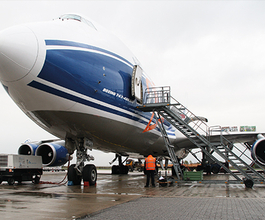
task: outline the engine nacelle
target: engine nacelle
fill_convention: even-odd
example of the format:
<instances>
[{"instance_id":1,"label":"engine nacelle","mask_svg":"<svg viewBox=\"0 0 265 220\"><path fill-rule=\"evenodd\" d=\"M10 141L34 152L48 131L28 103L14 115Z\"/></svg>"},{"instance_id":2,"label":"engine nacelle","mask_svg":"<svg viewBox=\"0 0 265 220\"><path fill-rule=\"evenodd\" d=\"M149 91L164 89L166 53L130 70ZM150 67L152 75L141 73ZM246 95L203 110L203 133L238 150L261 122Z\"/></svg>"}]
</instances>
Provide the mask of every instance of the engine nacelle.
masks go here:
<instances>
[{"instance_id":1,"label":"engine nacelle","mask_svg":"<svg viewBox=\"0 0 265 220\"><path fill-rule=\"evenodd\" d=\"M253 160L263 166L265 166L265 139L264 137L259 139L252 145L251 152L251 156Z\"/></svg>"},{"instance_id":2,"label":"engine nacelle","mask_svg":"<svg viewBox=\"0 0 265 220\"><path fill-rule=\"evenodd\" d=\"M35 155L35 152L38 146L38 144L28 143L24 143L26 144L23 144L19 147L18 152L19 155Z\"/></svg>"},{"instance_id":3,"label":"engine nacelle","mask_svg":"<svg viewBox=\"0 0 265 220\"><path fill-rule=\"evenodd\" d=\"M41 156L42 158L43 167L44 166L59 166L63 165L68 161L69 157L68 151L67 150L64 146L65 141L57 141L59 142L44 143L40 145L39 146L36 150L35 155L37 156Z\"/></svg>"}]
</instances>

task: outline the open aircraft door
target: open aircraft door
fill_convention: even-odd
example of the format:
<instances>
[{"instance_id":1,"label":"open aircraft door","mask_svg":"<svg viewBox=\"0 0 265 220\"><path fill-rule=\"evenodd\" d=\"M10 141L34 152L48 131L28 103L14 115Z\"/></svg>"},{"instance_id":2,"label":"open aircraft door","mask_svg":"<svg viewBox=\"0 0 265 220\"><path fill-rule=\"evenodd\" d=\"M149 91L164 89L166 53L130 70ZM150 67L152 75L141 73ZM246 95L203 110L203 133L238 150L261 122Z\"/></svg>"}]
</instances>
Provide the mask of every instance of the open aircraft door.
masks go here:
<instances>
[{"instance_id":1,"label":"open aircraft door","mask_svg":"<svg viewBox=\"0 0 265 220\"><path fill-rule=\"evenodd\" d=\"M142 82L142 74L143 70L142 69L139 65L135 65L133 69L132 79L131 88L132 92L132 96L134 96L139 103L142 103L143 99Z\"/></svg>"}]
</instances>

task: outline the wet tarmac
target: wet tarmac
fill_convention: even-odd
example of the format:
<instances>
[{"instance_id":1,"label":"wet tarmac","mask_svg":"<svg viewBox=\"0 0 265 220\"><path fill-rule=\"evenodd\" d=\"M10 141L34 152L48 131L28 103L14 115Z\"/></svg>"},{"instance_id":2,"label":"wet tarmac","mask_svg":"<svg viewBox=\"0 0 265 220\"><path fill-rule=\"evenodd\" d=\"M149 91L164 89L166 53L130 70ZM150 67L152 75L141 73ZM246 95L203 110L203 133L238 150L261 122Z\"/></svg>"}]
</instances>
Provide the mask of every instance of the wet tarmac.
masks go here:
<instances>
[{"instance_id":1,"label":"wet tarmac","mask_svg":"<svg viewBox=\"0 0 265 220\"><path fill-rule=\"evenodd\" d=\"M62 172L58 173L45 173L40 180L46 183L35 185L29 182L23 182L22 185L15 184L14 186L10 186L4 181L0 186L0 219L102 219L108 217L109 219L117 219L117 212L123 213L122 220L129 216L129 207L141 206L132 210L131 216L136 216L142 214L136 210L148 208L145 203L152 203L161 208L160 204L164 204L168 208L172 202L176 204L181 201L182 206L174 207L175 210L183 206L185 203L192 208L192 202L200 204L204 201L204 207L208 210L206 203L209 203L209 207L217 202L218 209L223 209L225 216L220 216L224 219L232 219L230 217L240 216L234 211L228 216L230 206L226 205L233 203L236 211L242 214L238 205L242 201L244 201L243 206L246 214L239 219L252 219L264 219L263 213L265 208L265 185L259 184L255 184L252 189L246 189L243 184L200 184L196 182L179 184L175 184L169 187L165 187L145 188L145 176L141 173L135 172L128 175L110 175L109 171L99 171L97 185L88 187L80 186L72 186L52 184L46 184L49 182L60 182L64 177L66 173ZM221 174L219 175L204 176L204 179L228 179L229 175ZM218 217L214 218L211 211L208 218L204 215L203 219L221 219ZM247 218L248 211L255 210L255 215L249 215L253 218ZM193 219L187 213L186 219ZM161 219L158 212L156 213L157 219ZM261 203L264 207L255 207L255 205L261 205ZM111 213L115 210L113 218L111 218ZM180 218L185 219L185 215ZM178 212L177 216L181 216ZM199 219L197 215L195 219Z\"/></svg>"}]
</instances>

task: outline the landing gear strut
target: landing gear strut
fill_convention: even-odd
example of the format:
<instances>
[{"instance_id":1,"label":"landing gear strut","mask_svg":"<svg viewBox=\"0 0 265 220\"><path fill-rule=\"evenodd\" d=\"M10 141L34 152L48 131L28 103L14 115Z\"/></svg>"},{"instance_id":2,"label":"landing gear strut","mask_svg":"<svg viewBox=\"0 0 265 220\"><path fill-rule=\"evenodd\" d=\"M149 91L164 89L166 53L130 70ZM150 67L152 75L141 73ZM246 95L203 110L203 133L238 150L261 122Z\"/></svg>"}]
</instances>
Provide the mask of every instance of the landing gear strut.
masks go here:
<instances>
[{"instance_id":1,"label":"landing gear strut","mask_svg":"<svg viewBox=\"0 0 265 220\"><path fill-rule=\"evenodd\" d=\"M94 185L96 184L97 176L97 171L95 165L91 164L84 165L85 161L95 160L94 159L94 157L88 154L87 155L87 151L93 144L93 143L87 139L83 138L78 141L76 154L77 160L76 164L72 164L69 168L68 173L68 185L80 185L81 183L82 178L84 182L89 182L89 185Z\"/></svg>"},{"instance_id":2,"label":"landing gear strut","mask_svg":"<svg viewBox=\"0 0 265 220\"><path fill-rule=\"evenodd\" d=\"M129 169L128 166L124 166L122 160L122 156L118 154L116 154L115 158L114 158L110 164L111 164L117 160L118 158L119 164L120 165L113 165L112 168L112 174L128 174Z\"/></svg>"}]
</instances>

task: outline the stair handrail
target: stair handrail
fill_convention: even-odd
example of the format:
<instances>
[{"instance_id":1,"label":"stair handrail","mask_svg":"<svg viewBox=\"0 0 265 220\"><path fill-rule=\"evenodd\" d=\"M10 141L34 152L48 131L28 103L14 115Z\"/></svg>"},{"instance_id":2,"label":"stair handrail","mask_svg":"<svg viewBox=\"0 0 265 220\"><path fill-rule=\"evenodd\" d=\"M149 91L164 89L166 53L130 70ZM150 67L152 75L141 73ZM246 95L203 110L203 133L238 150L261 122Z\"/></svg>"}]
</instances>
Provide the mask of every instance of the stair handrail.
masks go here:
<instances>
[{"instance_id":1,"label":"stair handrail","mask_svg":"<svg viewBox=\"0 0 265 220\"><path fill-rule=\"evenodd\" d=\"M211 136L213 132L220 132L220 136L221 140L220 139L221 144L224 144L223 140L224 141L228 143L233 146L233 148L237 150L240 154L241 155L237 155L234 151L234 155L235 153L240 159L243 156L247 159L253 163L252 167L254 165L255 165L259 167L265 174L265 169L261 165L256 162L258 161L253 159L253 158L246 154L247 149L248 150L250 151L250 149L243 143L239 141L236 142L237 144L242 146L245 150L240 149L237 145L226 138L225 135L228 135L232 133L228 131L223 129L221 126L217 125L215 126L213 126L209 127L209 141ZM216 130L213 129L217 128L216 129ZM251 166L250 164L249 166ZM232 149L231 150L232 152Z\"/></svg>"},{"instance_id":2,"label":"stair handrail","mask_svg":"<svg viewBox=\"0 0 265 220\"><path fill-rule=\"evenodd\" d=\"M172 100L170 103L171 106L181 112L185 117L184 121L188 122L189 125L191 122L192 126L191 127L199 133L199 131L202 132L203 136L207 137L209 136L208 131L209 126L202 120L201 121L201 117L197 116L182 104L175 99L175 98L171 96L171 100ZM174 104L172 104L172 102L173 100ZM179 107L176 107L177 106ZM179 110L180 109L182 110Z\"/></svg>"},{"instance_id":3,"label":"stair handrail","mask_svg":"<svg viewBox=\"0 0 265 220\"><path fill-rule=\"evenodd\" d=\"M159 87L150 87L146 88L144 95L143 105L144 104L151 104L166 103L170 103L171 91L170 86L161 86Z\"/></svg>"},{"instance_id":4,"label":"stair handrail","mask_svg":"<svg viewBox=\"0 0 265 220\"><path fill-rule=\"evenodd\" d=\"M210 140L210 136L211 136L213 132L219 132L220 138L220 144L224 146L225 144L224 142L233 146L237 151L241 152L241 156L239 158L243 155L249 160L254 162L257 166L263 170L264 170L262 167L242 151L232 142L226 138L225 137L223 133L225 133L229 134L230 133L224 130L223 130L221 126L220 125L214 126L208 126L201 118L197 116L188 109L174 98L174 97L171 96L171 91L170 86L162 86L158 87L151 87L146 89L145 93L145 97L143 105L148 104L162 104L167 106L167 108L170 108L173 113L179 117L183 117L182 118L183 121L189 124L192 123L192 126L189 127L193 128L199 135L199 131L202 132L206 139L211 143ZM237 156L236 154L234 153Z\"/></svg>"}]
</instances>

